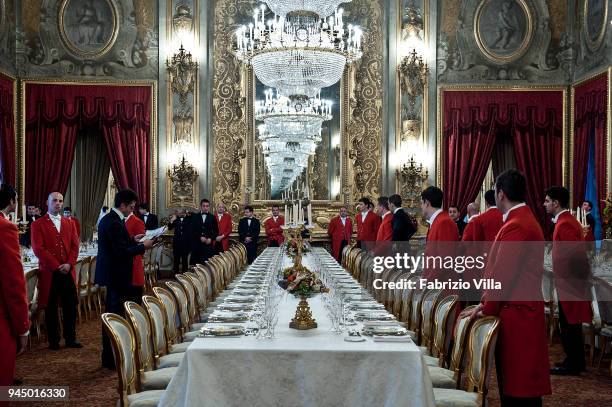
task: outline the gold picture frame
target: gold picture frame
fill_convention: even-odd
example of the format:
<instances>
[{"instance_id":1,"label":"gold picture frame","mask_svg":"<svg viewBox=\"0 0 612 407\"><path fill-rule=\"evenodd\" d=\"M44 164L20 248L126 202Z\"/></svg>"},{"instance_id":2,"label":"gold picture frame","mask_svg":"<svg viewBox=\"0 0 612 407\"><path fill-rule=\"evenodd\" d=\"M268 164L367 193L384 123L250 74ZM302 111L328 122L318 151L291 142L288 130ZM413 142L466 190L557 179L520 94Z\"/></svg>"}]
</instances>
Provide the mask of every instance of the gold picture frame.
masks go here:
<instances>
[{"instance_id":1,"label":"gold picture frame","mask_svg":"<svg viewBox=\"0 0 612 407\"><path fill-rule=\"evenodd\" d=\"M589 33L589 8L592 0L585 0L583 4L582 23L582 32L585 38L585 42L588 48L592 52L597 51L602 45L605 38L608 22L608 16L609 4L607 0L601 0L604 8L603 11L603 17L601 22L601 26L597 29L597 35L595 39L592 39Z\"/></svg>"},{"instance_id":2,"label":"gold picture frame","mask_svg":"<svg viewBox=\"0 0 612 407\"><path fill-rule=\"evenodd\" d=\"M67 30L68 20L66 14L70 11L69 7L74 0L62 0L58 13L58 27L61 40L67 50L75 56L83 58L96 59L106 54L114 45L118 35L119 30L118 13L117 7L113 0L101 0L95 4L104 4L110 12L111 17L110 26L110 35L102 45L91 50L85 50L77 45L71 37L72 33ZM82 19L82 23L77 29L80 35L88 36L90 42L93 36L99 37L101 35L99 30L104 29L104 22L97 21L98 17L85 14L80 16L76 15ZM78 4L83 8L88 7L84 4ZM95 20L89 21L84 21L92 18ZM82 24L88 24L83 27ZM92 11L85 11L87 13Z\"/></svg>"},{"instance_id":3,"label":"gold picture frame","mask_svg":"<svg viewBox=\"0 0 612 407\"><path fill-rule=\"evenodd\" d=\"M509 54L501 54L493 50L485 43L481 29L481 20L485 7L493 3L493 0L481 0L477 7L474 18L473 30L476 43L482 54L489 60L495 63L502 64L506 64L517 60L525 54L529 47L533 38L534 32L534 23L533 12L525 0L514 0L514 4L518 4L525 15L526 25L524 34L524 38L518 48ZM495 2L496 4L502 2Z\"/></svg>"},{"instance_id":4,"label":"gold picture frame","mask_svg":"<svg viewBox=\"0 0 612 407\"><path fill-rule=\"evenodd\" d=\"M24 195L26 182L25 176L26 136L26 130L25 121L27 117L26 112L26 85L32 84L86 85L107 86L149 86L151 89L151 96L150 141L151 145L150 154L151 170L149 199L150 209L152 213L157 213L157 200L158 194L157 190L158 178L158 126L157 89L158 83L154 80L71 80L67 81L59 79L45 78L43 79L24 79L20 81L19 92L20 112L17 142L18 166L18 172L16 175L18 182L19 191Z\"/></svg>"},{"instance_id":5,"label":"gold picture frame","mask_svg":"<svg viewBox=\"0 0 612 407\"><path fill-rule=\"evenodd\" d=\"M12 182L14 183L13 187L17 190L18 194L23 194L23 190L19 189L20 177L19 179L20 171L20 166L21 164L19 156L20 147L18 134L19 134L20 123L18 119L18 99L20 95L18 93L18 83L19 81L17 77L1 69L0 70L0 74L8 78L12 81L13 95L13 118L14 122L13 125L14 130L15 172L15 178Z\"/></svg>"}]
</instances>

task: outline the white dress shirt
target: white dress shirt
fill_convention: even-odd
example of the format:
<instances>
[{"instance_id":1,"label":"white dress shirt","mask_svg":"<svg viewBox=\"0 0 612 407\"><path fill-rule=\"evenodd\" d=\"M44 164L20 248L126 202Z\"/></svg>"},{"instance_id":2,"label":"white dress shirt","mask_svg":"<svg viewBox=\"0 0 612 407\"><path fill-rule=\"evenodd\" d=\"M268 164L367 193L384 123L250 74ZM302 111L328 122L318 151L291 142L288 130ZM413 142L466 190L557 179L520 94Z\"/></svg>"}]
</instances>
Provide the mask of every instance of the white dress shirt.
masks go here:
<instances>
[{"instance_id":1,"label":"white dress shirt","mask_svg":"<svg viewBox=\"0 0 612 407\"><path fill-rule=\"evenodd\" d=\"M207 214L203 213L201 214L202 220L202 222L205 223Z\"/></svg>"},{"instance_id":2,"label":"white dress shirt","mask_svg":"<svg viewBox=\"0 0 612 407\"><path fill-rule=\"evenodd\" d=\"M510 212L521 207L526 206L526 203L523 202L523 203L518 204L509 209L504 215L503 213L503 222L507 222L506 221Z\"/></svg>"},{"instance_id":3,"label":"white dress shirt","mask_svg":"<svg viewBox=\"0 0 612 407\"><path fill-rule=\"evenodd\" d=\"M361 211L362 223L366 221L365 220L369 211L363 211L362 213Z\"/></svg>"},{"instance_id":4,"label":"white dress shirt","mask_svg":"<svg viewBox=\"0 0 612 407\"><path fill-rule=\"evenodd\" d=\"M442 211L441 207L440 209L436 210L427 221L430 224L428 225L432 225L435 219Z\"/></svg>"},{"instance_id":5,"label":"white dress shirt","mask_svg":"<svg viewBox=\"0 0 612 407\"><path fill-rule=\"evenodd\" d=\"M49 212L49 217L53 223L59 234L61 230L61 215L54 215L50 213Z\"/></svg>"},{"instance_id":6,"label":"white dress shirt","mask_svg":"<svg viewBox=\"0 0 612 407\"><path fill-rule=\"evenodd\" d=\"M347 226L346 225L346 217L340 217L343 227Z\"/></svg>"},{"instance_id":7,"label":"white dress shirt","mask_svg":"<svg viewBox=\"0 0 612 407\"><path fill-rule=\"evenodd\" d=\"M569 210L565 209L561 211L554 217L553 216L552 222L556 224L558 220L559 216L565 212L569 212L567 211Z\"/></svg>"}]
</instances>

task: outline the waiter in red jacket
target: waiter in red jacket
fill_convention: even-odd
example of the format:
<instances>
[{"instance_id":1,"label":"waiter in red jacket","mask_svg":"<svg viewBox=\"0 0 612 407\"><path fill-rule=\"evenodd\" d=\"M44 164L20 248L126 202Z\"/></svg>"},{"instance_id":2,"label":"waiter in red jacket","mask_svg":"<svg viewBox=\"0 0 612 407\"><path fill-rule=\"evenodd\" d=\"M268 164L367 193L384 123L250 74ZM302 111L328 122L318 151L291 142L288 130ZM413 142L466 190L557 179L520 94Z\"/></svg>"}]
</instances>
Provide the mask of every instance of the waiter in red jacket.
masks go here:
<instances>
[{"instance_id":1,"label":"waiter in red jacket","mask_svg":"<svg viewBox=\"0 0 612 407\"><path fill-rule=\"evenodd\" d=\"M429 224L429 229L427 233L425 253L426 256L453 256L455 252L453 242L459 242L459 233L457 225L451 218L447 212L442 209L443 199L443 193L441 189L434 186L430 186L421 193L421 206L422 214ZM432 280L437 279L441 279L445 280L451 276L450 274L444 275L444 271L436 267L429 267L424 269L423 277Z\"/></svg>"},{"instance_id":2,"label":"waiter in red jacket","mask_svg":"<svg viewBox=\"0 0 612 407\"><path fill-rule=\"evenodd\" d=\"M50 350L59 350L60 335L58 320L58 303L61 303L63 319L63 334L66 347L81 348L81 343L76 340L76 318L78 301L77 292L77 278L74 267L77 261L79 250L79 243L73 221L61 216L63 197L59 192L54 192L49 195L47 203L48 213L33 223L31 231L32 247L35 254L39 261L39 277L38 282L39 296L38 300L40 308L45 308L45 319Z\"/></svg>"},{"instance_id":3,"label":"waiter in red jacket","mask_svg":"<svg viewBox=\"0 0 612 407\"><path fill-rule=\"evenodd\" d=\"M143 260L144 254L140 254L133 257L132 280L132 285L134 288L134 300L140 305L144 286L145 285L144 264ZM128 215L125 221L125 226L130 237L134 240L136 236L141 236L146 233L146 227L144 221L133 213Z\"/></svg>"},{"instance_id":4,"label":"waiter in red jacket","mask_svg":"<svg viewBox=\"0 0 612 407\"><path fill-rule=\"evenodd\" d=\"M24 271L21 262L18 232L17 227L5 218L4 211L13 212L17 206L17 194L11 186L4 184L0 187L0 236L0 293L0 386L9 386L13 384L15 369L16 356L24 352L28 342L29 325L28 304Z\"/></svg>"},{"instance_id":5,"label":"waiter in red jacket","mask_svg":"<svg viewBox=\"0 0 612 407\"><path fill-rule=\"evenodd\" d=\"M485 194L485 211L477 217L473 219L474 235L474 241L493 242L497 234L503 225L502 214L497 207L495 201L495 190L488 190Z\"/></svg>"},{"instance_id":6,"label":"waiter in red jacket","mask_svg":"<svg viewBox=\"0 0 612 407\"><path fill-rule=\"evenodd\" d=\"M65 207L63 210L63 214L65 218L70 220L73 222L77 235L77 237L80 241L81 231L81 227L80 223L76 217L74 215L70 207Z\"/></svg>"},{"instance_id":7,"label":"waiter in red jacket","mask_svg":"<svg viewBox=\"0 0 612 407\"><path fill-rule=\"evenodd\" d=\"M388 198L386 197L379 197L377 203L376 211L378 216L382 219L377 232L376 241L393 241L393 235L392 224L393 214L389 211Z\"/></svg>"},{"instance_id":8,"label":"waiter in red jacket","mask_svg":"<svg viewBox=\"0 0 612 407\"><path fill-rule=\"evenodd\" d=\"M220 202L217 207L217 217L219 230L219 234L216 239L218 252L223 252L229 250L229 237L232 232L232 218L231 214L226 211L225 203Z\"/></svg>"},{"instance_id":9,"label":"waiter in red jacket","mask_svg":"<svg viewBox=\"0 0 612 407\"><path fill-rule=\"evenodd\" d=\"M553 222L555 226L553 236L552 261L555 284L559 299L559 312L560 334L562 343L566 356L564 361L551 369L551 374L564 375L578 375L586 368L582 330L582 323L592 323L592 313L590 301L578 301L590 298L590 291L587 283L590 273L590 269L582 232L581 224L577 220L568 210L570 195L566 188L556 186L549 188L546 192L544 206L548 214L553 216Z\"/></svg>"},{"instance_id":10,"label":"waiter in red jacket","mask_svg":"<svg viewBox=\"0 0 612 407\"><path fill-rule=\"evenodd\" d=\"M327 232L332 241L332 254L340 263L342 250L350 242L352 233L352 222L348 215L348 211L346 206L340 207L339 215L335 217L330 221Z\"/></svg>"},{"instance_id":11,"label":"waiter in red jacket","mask_svg":"<svg viewBox=\"0 0 612 407\"><path fill-rule=\"evenodd\" d=\"M358 213L356 214L357 236L357 246L363 248L363 242L375 242L377 237L378 229L382 219L372 211L373 205L369 198L362 197L358 203Z\"/></svg>"},{"instance_id":12,"label":"waiter in red jacket","mask_svg":"<svg viewBox=\"0 0 612 407\"><path fill-rule=\"evenodd\" d=\"M279 215L280 210L278 205L272 205L272 216L266 220L264 224L266 235L268 239L269 247L279 247L284 241L284 236L282 227L285 221L283 216Z\"/></svg>"},{"instance_id":13,"label":"waiter in red jacket","mask_svg":"<svg viewBox=\"0 0 612 407\"><path fill-rule=\"evenodd\" d=\"M493 279L501 284L502 290L485 290L481 303L468 313L474 318L484 315L492 315L500 318L500 328L495 351L498 382L502 407L513 406L542 406L541 396L551 394L551 389L548 359L548 342L545 319L544 304L541 291L544 253L544 236L542 230L531 209L525 204L526 190L526 179L520 171L512 169L499 175L496 180L495 190L497 207L502 211L505 220L490 250L485 277Z\"/></svg>"}]
</instances>

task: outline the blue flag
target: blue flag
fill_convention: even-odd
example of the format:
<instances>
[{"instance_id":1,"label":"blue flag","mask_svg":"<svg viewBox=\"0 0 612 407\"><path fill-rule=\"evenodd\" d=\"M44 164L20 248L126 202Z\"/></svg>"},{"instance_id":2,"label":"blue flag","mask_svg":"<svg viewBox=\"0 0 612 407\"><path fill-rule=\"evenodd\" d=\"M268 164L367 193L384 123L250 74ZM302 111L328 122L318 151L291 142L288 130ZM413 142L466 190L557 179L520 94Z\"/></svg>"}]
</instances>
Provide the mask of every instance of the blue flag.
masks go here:
<instances>
[{"instance_id":1,"label":"blue flag","mask_svg":"<svg viewBox=\"0 0 612 407\"><path fill-rule=\"evenodd\" d=\"M591 212L595 222L594 233L595 240L601 240L601 223L597 190L596 170L595 153L595 126L593 125L590 130L589 145L587 170L585 200L589 200L593 205Z\"/></svg>"}]
</instances>

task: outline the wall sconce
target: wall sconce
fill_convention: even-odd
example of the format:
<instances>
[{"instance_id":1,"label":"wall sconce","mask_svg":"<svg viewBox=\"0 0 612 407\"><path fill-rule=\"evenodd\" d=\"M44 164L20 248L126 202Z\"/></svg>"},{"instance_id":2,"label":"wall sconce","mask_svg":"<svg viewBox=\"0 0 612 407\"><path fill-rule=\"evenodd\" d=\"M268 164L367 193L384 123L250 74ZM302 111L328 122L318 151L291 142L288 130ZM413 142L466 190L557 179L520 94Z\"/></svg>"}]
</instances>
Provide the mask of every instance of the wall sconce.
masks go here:
<instances>
[{"instance_id":1,"label":"wall sconce","mask_svg":"<svg viewBox=\"0 0 612 407\"><path fill-rule=\"evenodd\" d=\"M179 96L179 101L184 108L187 104L188 100L188 95L193 92L198 66L197 62L193 61L192 55L184 49L183 45L181 44L179 51L172 56L171 60L166 63L169 75L169 80L172 91Z\"/></svg>"},{"instance_id":2,"label":"wall sconce","mask_svg":"<svg viewBox=\"0 0 612 407\"><path fill-rule=\"evenodd\" d=\"M428 178L428 172L422 163L418 163L412 155L409 160L400 167L397 171L397 176L400 181L400 193L402 197L406 202L408 208L415 209L418 205L421 192Z\"/></svg>"},{"instance_id":3,"label":"wall sconce","mask_svg":"<svg viewBox=\"0 0 612 407\"><path fill-rule=\"evenodd\" d=\"M418 97L423 95L427 81L429 70L427 65L417 53L414 49L410 54L403 59L399 68L401 89L408 97L407 119L420 119L420 115L416 111L416 101Z\"/></svg>"},{"instance_id":4,"label":"wall sconce","mask_svg":"<svg viewBox=\"0 0 612 407\"><path fill-rule=\"evenodd\" d=\"M187 161L185 155L182 155L180 162L177 164L172 165L172 167L168 169L168 177L172 182L172 195L175 200L178 200L179 206L185 206L186 201L191 204L193 200L194 194L194 185L198 175L197 171L192 164Z\"/></svg>"}]
</instances>

